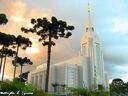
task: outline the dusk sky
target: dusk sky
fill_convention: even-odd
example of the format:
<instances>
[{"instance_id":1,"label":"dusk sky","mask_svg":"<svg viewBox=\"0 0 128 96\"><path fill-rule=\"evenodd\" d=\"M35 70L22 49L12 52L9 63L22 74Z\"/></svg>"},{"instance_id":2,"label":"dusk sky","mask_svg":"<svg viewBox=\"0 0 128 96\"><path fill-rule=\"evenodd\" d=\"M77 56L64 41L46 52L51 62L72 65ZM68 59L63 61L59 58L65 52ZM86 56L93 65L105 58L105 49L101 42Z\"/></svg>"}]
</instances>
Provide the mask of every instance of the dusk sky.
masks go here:
<instances>
[{"instance_id":1,"label":"dusk sky","mask_svg":"<svg viewBox=\"0 0 128 96\"><path fill-rule=\"evenodd\" d=\"M45 17L49 18L52 16L54 16L60 19L67 21L67 23L75 26L75 30L71 33L73 34L70 39L64 39L57 41L56 46L53 48L52 53L52 62L56 62L58 61L67 59L79 54L80 44L80 40L85 31L85 26L86 21L88 0L0 0L0 13L5 13L7 16L9 20L8 24L3 26L0 26L0 30L1 32L5 32L9 34L21 34L28 37L34 42L32 48L20 52L20 55L24 56L28 56L29 58L33 59L34 64L31 69L40 64L42 64L46 62L47 51L46 50L39 42L38 44L38 39L39 38L34 35L30 34L27 35L21 32L20 29L23 26L30 27L31 25L29 23L31 18ZM128 14L127 9L128 11L128 5L127 7L128 1L126 0L90 0L91 4L91 16L93 25L97 34L101 41L102 47L104 52L105 68L108 73L109 79L117 78L121 78L125 81L128 81ZM9 61L7 67L6 77L13 77L9 75L11 74L12 75L13 70L13 66L12 66ZM25 70L29 68L25 68L24 70Z\"/></svg>"}]
</instances>

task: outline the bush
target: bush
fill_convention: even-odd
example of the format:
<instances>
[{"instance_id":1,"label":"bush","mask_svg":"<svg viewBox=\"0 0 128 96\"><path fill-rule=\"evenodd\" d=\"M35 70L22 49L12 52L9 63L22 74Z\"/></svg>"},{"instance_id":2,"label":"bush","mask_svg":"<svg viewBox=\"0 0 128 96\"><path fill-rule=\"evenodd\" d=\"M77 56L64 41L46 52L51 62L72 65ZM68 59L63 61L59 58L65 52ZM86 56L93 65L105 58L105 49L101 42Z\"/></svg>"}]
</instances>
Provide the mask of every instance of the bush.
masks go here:
<instances>
[{"instance_id":1,"label":"bush","mask_svg":"<svg viewBox=\"0 0 128 96\"><path fill-rule=\"evenodd\" d=\"M109 92L102 91L98 91L90 90L86 88L69 88L67 89L69 96L109 96Z\"/></svg>"},{"instance_id":2,"label":"bush","mask_svg":"<svg viewBox=\"0 0 128 96\"><path fill-rule=\"evenodd\" d=\"M16 94L14 95L15 94L11 95L9 96L54 96L51 94L46 93L42 90L40 90L30 84L26 84L18 81L16 80L12 81L0 81L0 92L8 92L8 93L13 92ZM0 93L0 96L8 96L8 94L4 95L1 95Z\"/></svg>"}]
</instances>

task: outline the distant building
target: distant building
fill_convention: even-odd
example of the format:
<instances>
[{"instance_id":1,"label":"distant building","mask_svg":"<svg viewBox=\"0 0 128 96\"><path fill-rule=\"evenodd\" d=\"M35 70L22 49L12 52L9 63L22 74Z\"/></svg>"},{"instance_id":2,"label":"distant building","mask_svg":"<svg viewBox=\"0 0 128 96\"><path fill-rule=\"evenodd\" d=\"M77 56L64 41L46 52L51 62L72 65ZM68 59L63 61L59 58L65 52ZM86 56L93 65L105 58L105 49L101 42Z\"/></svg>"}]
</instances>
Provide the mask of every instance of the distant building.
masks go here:
<instances>
[{"instance_id":1,"label":"distant building","mask_svg":"<svg viewBox=\"0 0 128 96\"><path fill-rule=\"evenodd\" d=\"M90 5L88 2L88 16L86 22L86 31L81 40L80 45L80 53L78 56L65 61L60 62L56 64L51 65L50 72L50 77L49 90L53 91L53 89L51 85L53 83L64 84L68 87L72 87L77 88L82 87L86 87L90 89L97 89L99 88L97 87L102 85L107 91L109 86L107 73L106 73L104 69L104 65L103 52L101 47L100 42L94 31L94 27L92 25L90 13ZM43 64L39 66L34 70L32 71L30 76L31 80L30 80L32 84L41 88L44 89L45 85L45 84L46 65L47 64Z\"/></svg>"}]
</instances>

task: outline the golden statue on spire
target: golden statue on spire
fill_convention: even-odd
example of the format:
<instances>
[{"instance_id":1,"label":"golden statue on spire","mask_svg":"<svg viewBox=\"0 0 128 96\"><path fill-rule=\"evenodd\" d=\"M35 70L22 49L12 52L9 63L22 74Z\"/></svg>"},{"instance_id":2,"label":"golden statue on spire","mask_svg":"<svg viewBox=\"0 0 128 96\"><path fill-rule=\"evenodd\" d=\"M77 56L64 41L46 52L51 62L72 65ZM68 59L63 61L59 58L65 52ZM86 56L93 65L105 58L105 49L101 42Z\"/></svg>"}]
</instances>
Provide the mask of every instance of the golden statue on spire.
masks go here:
<instances>
[{"instance_id":1,"label":"golden statue on spire","mask_svg":"<svg viewBox=\"0 0 128 96\"><path fill-rule=\"evenodd\" d=\"M88 0L88 12L90 12L90 0Z\"/></svg>"}]
</instances>

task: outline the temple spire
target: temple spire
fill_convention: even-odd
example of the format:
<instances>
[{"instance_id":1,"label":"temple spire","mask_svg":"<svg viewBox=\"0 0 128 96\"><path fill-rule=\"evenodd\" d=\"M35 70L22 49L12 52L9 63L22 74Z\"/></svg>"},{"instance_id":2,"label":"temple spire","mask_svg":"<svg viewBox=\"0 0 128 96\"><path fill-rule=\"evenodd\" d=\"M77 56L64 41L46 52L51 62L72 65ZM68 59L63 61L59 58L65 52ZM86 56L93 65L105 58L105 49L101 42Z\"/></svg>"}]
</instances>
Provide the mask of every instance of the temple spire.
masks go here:
<instances>
[{"instance_id":1,"label":"temple spire","mask_svg":"<svg viewBox=\"0 0 128 96\"><path fill-rule=\"evenodd\" d=\"M88 0L88 13L90 13L90 0Z\"/></svg>"},{"instance_id":2,"label":"temple spire","mask_svg":"<svg viewBox=\"0 0 128 96\"><path fill-rule=\"evenodd\" d=\"M92 26L91 21L90 8L90 0L88 0L88 15L86 21L86 31L87 31L91 32L93 27Z\"/></svg>"}]
</instances>

